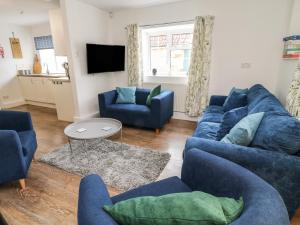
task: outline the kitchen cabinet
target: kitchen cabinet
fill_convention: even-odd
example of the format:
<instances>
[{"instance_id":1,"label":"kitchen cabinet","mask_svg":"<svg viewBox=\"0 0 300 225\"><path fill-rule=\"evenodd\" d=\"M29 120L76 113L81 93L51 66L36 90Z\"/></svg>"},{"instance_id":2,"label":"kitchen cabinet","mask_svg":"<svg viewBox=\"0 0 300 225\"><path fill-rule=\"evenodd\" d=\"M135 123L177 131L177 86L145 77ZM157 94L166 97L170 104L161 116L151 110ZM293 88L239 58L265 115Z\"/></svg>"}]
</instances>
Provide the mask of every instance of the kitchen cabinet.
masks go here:
<instances>
[{"instance_id":1,"label":"kitchen cabinet","mask_svg":"<svg viewBox=\"0 0 300 225\"><path fill-rule=\"evenodd\" d=\"M56 9L53 9L49 11L49 18L50 26L54 48L56 56L67 56L67 50L66 46L67 46L65 38L65 32L63 20L63 16L60 8Z\"/></svg>"}]
</instances>

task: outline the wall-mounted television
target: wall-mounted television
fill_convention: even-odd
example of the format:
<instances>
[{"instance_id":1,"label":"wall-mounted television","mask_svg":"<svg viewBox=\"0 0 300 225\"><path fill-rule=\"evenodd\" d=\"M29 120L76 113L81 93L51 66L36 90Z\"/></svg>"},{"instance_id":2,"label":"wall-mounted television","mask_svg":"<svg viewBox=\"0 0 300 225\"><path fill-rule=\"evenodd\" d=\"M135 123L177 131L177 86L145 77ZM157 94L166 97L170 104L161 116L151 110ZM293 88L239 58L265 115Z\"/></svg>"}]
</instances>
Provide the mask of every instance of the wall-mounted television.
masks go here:
<instances>
[{"instance_id":1,"label":"wall-mounted television","mask_svg":"<svg viewBox=\"0 0 300 225\"><path fill-rule=\"evenodd\" d=\"M125 46L111 45L88 44L87 45L86 43L87 57L87 66L88 74L101 73L105 72L109 72L124 71L125 63Z\"/></svg>"}]
</instances>

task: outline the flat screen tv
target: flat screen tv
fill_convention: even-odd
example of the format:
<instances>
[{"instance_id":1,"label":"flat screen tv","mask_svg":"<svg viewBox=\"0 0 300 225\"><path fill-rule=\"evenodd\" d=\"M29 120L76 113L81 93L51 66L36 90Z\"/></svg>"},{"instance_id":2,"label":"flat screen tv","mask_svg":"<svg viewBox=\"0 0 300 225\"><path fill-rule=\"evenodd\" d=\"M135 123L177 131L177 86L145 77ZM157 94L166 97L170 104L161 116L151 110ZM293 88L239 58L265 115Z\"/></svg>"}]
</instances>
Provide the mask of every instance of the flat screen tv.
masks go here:
<instances>
[{"instance_id":1,"label":"flat screen tv","mask_svg":"<svg viewBox=\"0 0 300 225\"><path fill-rule=\"evenodd\" d=\"M109 72L124 71L125 57L125 46L110 45L88 44L86 45L87 53L87 66L88 74L101 73L105 72Z\"/></svg>"}]
</instances>

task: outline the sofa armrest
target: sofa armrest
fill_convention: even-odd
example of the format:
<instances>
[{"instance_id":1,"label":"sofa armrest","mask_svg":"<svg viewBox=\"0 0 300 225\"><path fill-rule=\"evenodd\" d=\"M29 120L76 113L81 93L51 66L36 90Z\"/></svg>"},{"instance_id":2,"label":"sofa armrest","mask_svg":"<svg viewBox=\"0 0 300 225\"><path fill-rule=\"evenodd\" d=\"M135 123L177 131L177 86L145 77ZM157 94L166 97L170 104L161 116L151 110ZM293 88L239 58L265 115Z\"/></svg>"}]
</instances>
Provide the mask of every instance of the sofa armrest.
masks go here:
<instances>
[{"instance_id":1,"label":"sofa armrest","mask_svg":"<svg viewBox=\"0 0 300 225\"><path fill-rule=\"evenodd\" d=\"M277 189L283 198L288 210L290 217L294 214L295 210L300 206L300 157L283 153L268 150L223 143L223 142L194 137L191 137L187 140L184 152L186 153L193 148L197 148L210 153L232 161L250 170L265 180Z\"/></svg>"},{"instance_id":2,"label":"sofa armrest","mask_svg":"<svg viewBox=\"0 0 300 225\"><path fill-rule=\"evenodd\" d=\"M110 91L98 94L98 101L99 105L100 113L101 116L105 116L105 114L106 106L107 106L114 103L116 99L117 95L117 92L115 90L111 90L113 91Z\"/></svg>"},{"instance_id":3,"label":"sofa armrest","mask_svg":"<svg viewBox=\"0 0 300 225\"><path fill-rule=\"evenodd\" d=\"M215 95L211 96L209 104L210 105L222 106L224 103L227 97L227 96L226 96Z\"/></svg>"},{"instance_id":4,"label":"sofa armrest","mask_svg":"<svg viewBox=\"0 0 300 225\"><path fill-rule=\"evenodd\" d=\"M117 225L117 223L101 208L105 205L112 205L112 202L108 192L106 186L101 178L97 175L93 174L85 177L81 180L79 192L78 207L78 225L97 225L101 224L110 225Z\"/></svg>"},{"instance_id":5,"label":"sofa armrest","mask_svg":"<svg viewBox=\"0 0 300 225\"><path fill-rule=\"evenodd\" d=\"M20 131L31 130L33 129L31 117L30 113L28 112L11 111L7 110L1 110L0 113L0 129L3 130L11 130Z\"/></svg>"},{"instance_id":6,"label":"sofa armrest","mask_svg":"<svg viewBox=\"0 0 300 225\"><path fill-rule=\"evenodd\" d=\"M255 225L259 224L278 225L289 225L289 220L288 215L284 204L278 192L271 186L260 178L249 171L234 163L219 157L200 150L201 149L191 149L187 153L183 163L182 172L182 180L193 190L203 191L221 197L232 197L236 199L242 196L244 201L244 209L240 217L231 224L233 225Z\"/></svg>"},{"instance_id":7,"label":"sofa armrest","mask_svg":"<svg viewBox=\"0 0 300 225\"><path fill-rule=\"evenodd\" d=\"M157 122L158 120L157 128L161 128L166 121L170 119L173 115L174 105L174 92L172 91L163 91L158 95L152 98L151 105L151 113L155 118Z\"/></svg>"},{"instance_id":8,"label":"sofa armrest","mask_svg":"<svg viewBox=\"0 0 300 225\"><path fill-rule=\"evenodd\" d=\"M0 172L0 183L2 183L19 179L24 178L26 177L27 171L23 153L22 148L19 137L16 131L10 130L0 130L0 163L1 167Z\"/></svg>"}]
</instances>

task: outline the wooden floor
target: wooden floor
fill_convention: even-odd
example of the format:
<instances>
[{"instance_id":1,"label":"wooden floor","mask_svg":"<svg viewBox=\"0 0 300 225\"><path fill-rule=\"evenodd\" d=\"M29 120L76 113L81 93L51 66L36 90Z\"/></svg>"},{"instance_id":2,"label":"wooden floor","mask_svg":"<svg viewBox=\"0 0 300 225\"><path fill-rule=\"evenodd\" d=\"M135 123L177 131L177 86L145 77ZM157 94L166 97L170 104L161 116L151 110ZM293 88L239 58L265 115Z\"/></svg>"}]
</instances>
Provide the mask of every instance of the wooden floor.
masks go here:
<instances>
[{"instance_id":1,"label":"wooden floor","mask_svg":"<svg viewBox=\"0 0 300 225\"><path fill-rule=\"evenodd\" d=\"M80 177L66 172L38 161L34 161L31 166L27 182L27 189L23 192L19 192L19 187L17 182L3 185L0 185L0 211L7 221L9 225L33 225L40 224L47 225L73 225L77 224L76 215L78 191ZM125 127L123 130L123 139L125 143L151 148L158 151L167 152L171 153L171 159L159 179L175 175L179 175L182 162L182 152L187 137L190 136L195 128L195 123L191 122L172 119L157 136L154 131ZM37 135L38 143L37 158L44 154L52 151L63 144L68 143L63 131L69 123L58 121L55 110L41 107L31 106L20 106L13 110L27 111L31 112L33 122ZM119 192L111 188L109 188L111 196Z\"/></svg>"}]
</instances>

